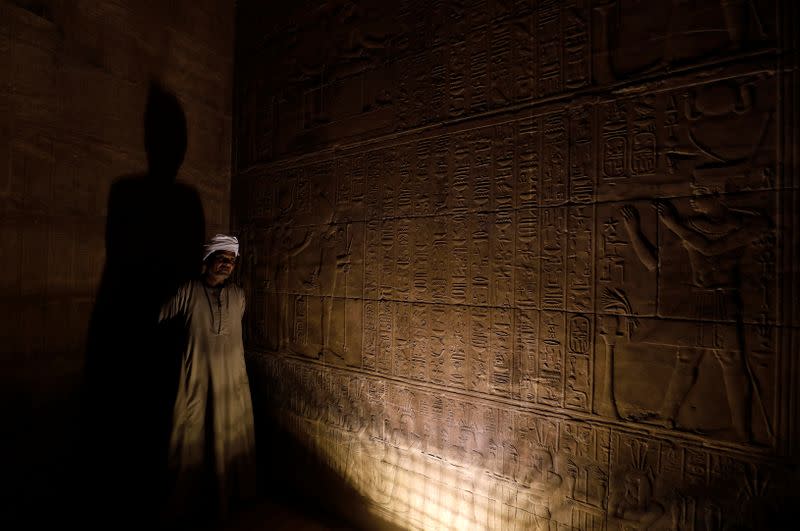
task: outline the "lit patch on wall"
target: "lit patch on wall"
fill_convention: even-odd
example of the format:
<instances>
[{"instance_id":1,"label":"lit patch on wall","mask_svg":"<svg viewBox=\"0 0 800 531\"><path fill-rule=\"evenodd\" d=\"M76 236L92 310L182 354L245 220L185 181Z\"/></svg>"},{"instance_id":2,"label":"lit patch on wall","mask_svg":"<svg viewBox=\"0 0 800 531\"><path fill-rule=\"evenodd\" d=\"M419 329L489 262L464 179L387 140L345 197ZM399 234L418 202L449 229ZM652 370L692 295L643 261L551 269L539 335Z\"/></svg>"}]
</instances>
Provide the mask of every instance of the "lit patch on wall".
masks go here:
<instances>
[{"instance_id":1,"label":"lit patch on wall","mask_svg":"<svg viewBox=\"0 0 800 531\"><path fill-rule=\"evenodd\" d=\"M284 429L368 501L370 513L403 529L572 529L589 530L634 529L698 529L701 524L722 520L723 514L732 521L748 521L754 508L774 494L772 477L780 475L767 464L733 457L722 451L623 429L616 429L462 396L456 393L422 389L348 370L284 357L250 355L259 379L252 384L265 392L255 392L277 416ZM741 490L739 510L724 513L720 512L732 489ZM767 487L752 488L752 477L758 477Z\"/></svg>"},{"instance_id":2,"label":"lit patch on wall","mask_svg":"<svg viewBox=\"0 0 800 531\"><path fill-rule=\"evenodd\" d=\"M372 503L371 511L378 517L407 529L504 529L517 527L524 529L546 528L552 517L549 499L561 486L561 477L549 472L550 484L519 483L486 469L485 457L475 450L472 456L461 456L466 460L460 461L454 454L444 458L430 454L422 448L421 441L412 432L404 430L386 437L372 436L362 426L356 430L338 429L334 426L323 427L317 422L293 418L295 435L314 444L313 450L363 496ZM514 475L524 474L530 482L533 469L524 472L516 468Z\"/></svg>"}]
</instances>

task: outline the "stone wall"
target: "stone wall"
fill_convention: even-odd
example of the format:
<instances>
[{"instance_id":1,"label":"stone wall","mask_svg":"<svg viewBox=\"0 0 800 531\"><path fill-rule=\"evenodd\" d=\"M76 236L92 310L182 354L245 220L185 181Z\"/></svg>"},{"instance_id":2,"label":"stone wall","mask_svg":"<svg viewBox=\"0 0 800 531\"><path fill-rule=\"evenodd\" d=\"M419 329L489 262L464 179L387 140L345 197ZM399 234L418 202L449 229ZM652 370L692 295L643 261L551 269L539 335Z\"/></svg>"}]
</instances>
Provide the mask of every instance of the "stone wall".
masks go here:
<instances>
[{"instance_id":1,"label":"stone wall","mask_svg":"<svg viewBox=\"0 0 800 531\"><path fill-rule=\"evenodd\" d=\"M787 1L638 2L626 0L377 2L312 2L278 13L253 2L239 2L232 218L244 244L241 278L248 292L247 342L259 406L360 493L370 508L403 528L672 529L774 528L797 446L797 290L796 5Z\"/></svg>"},{"instance_id":2,"label":"stone wall","mask_svg":"<svg viewBox=\"0 0 800 531\"><path fill-rule=\"evenodd\" d=\"M3 482L10 490L12 508L30 516L54 511L75 490L81 471L75 472L78 413L77 397L82 375L90 317L106 259L106 221L111 183L141 177L148 169L144 141L144 115L151 80L158 82L177 96L187 121L188 147L178 179L196 192L203 204L206 232L228 228L229 207L234 9L229 1L175 2L104 1L84 2L0 0L0 257L3 265L0 283L0 386L3 405L4 443L10 443ZM146 200L135 206L143 218L153 209L153 202ZM16 502L21 496L42 507L32 512Z\"/></svg>"}]
</instances>

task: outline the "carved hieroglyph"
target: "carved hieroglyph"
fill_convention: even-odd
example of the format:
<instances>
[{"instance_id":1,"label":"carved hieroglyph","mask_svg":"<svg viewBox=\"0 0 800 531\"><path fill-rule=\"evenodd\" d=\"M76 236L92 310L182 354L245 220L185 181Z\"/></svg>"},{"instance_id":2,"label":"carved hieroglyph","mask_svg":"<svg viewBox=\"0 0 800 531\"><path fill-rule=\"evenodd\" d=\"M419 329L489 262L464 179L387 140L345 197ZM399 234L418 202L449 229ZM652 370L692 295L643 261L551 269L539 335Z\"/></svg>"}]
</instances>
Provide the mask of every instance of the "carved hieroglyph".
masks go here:
<instances>
[{"instance_id":1,"label":"carved hieroglyph","mask_svg":"<svg viewBox=\"0 0 800 531\"><path fill-rule=\"evenodd\" d=\"M318 16L345 22L331 52L337 67L324 82L314 55L291 55L298 76L273 90L282 100L270 109L282 131L261 128L276 162L254 166L258 153L245 154L234 188L237 225L244 242L241 278L249 293L247 332L253 368L266 379L263 394L295 436L309 444L392 521L409 528L634 529L723 529L735 525L764 525L781 492L780 464L793 444L794 371L789 347L794 323L783 298L793 291L794 277L784 264L795 237L786 207L791 188L781 157L791 130L778 95L788 84L767 48L776 41L773 1L655 2L655 15L638 25L645 2L597 1L494 2L482 7L453 2L401 2L394 8L400 24L388 28L369 4L327 3ZM298 86L315 104L301 111L289 88ZM299 22L294 43L306 31Z\"/></svg>"},{"instance_id":2,"label":"carved hieroglyph","mask_svg":"<svg viewBox=\"0 0 800 531\"><path fill-rule=\"evenodd\" d=\"M263 396L279 414L282 423L345 478L388 518L406 528L505 529L722 529L729 524L769 525L768 515L778 507L782 477L780 468L748 455L708 449L699 444L669 440L627 430L530 412L524 407L494 405L491 401L465 399L459 394L418 390L412 385L295 360L283 360L270 356L255 356L250 362L270 391Z\"/></svg>"}]
</instances>

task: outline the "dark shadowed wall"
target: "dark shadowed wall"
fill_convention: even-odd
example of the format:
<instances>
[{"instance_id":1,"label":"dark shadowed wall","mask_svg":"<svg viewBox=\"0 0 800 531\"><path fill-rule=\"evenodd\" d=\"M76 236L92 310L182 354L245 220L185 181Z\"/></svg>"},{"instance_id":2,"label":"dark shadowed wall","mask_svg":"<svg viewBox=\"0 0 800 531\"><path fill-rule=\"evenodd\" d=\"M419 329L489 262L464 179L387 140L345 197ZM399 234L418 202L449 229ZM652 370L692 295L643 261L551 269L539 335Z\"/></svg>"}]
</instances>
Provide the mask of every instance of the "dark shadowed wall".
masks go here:
<instances>
[{"instance_id":1,"label":"dark shadowed wall","mask_svg":"<svg viewBox=\"0 0 800 531\"><path fill-rule=\"evenodd\" d=\"M788 484L797 450L797 134L796 3L776 0L631 1L626 0L356 1L301 2L281 11L253 1L239 2L232 220L245 242L241 276L248 292L247 340L261 422L267 417L358 495L365 509L407 528L608 529L778 529L778 508L797 483ZM303 473L300 487L335 506L340 491ZM271 469L282 470L280 455L261 455Z\"/></svg>"},{"instance_id":2,"label":"dark shadowed wall","mask_svg":"<svg viewBox=\"0 0 800 531\"><path fill-rule=\"evenodd\" d=\"M170 210L161 193L131 195L148 172L144 127L151 80L163 86L155 118L154 137L160 146L175 136L159 137L160 130L185 118L188 143L176 188L201 201L200 230L210 234L228 228L229 204L234 15L232 1L96 1L92 2L3 0L0 5L0 260L3 264L0 276L0 393L3 406L3 443L11 446L4 454L3 483L17 512L31 515L60 514L61 502L75 493L83 472L76 464L78 393L83 376L89 322L106 262L106 224L112 183L134 183L118 187L117 201L129 207L122 224L137 227L156 206ZM169 227L137 242L147 248L150 241L163 250L162 236L177 233ZM169 259L160 253L150 263L169 269ZM21 498L36 504L34 509L20 504ZM91 498L82 498L82 510L91 504ZM111 349L105 351L109 359L118 353ZM150 190L170 190L170 186L154 187ZM148 251L138 248L125 256ZM144 226L155 229L152 218ZM146 384L138 391L147 394Z\"/></svg>"}]
</instances>

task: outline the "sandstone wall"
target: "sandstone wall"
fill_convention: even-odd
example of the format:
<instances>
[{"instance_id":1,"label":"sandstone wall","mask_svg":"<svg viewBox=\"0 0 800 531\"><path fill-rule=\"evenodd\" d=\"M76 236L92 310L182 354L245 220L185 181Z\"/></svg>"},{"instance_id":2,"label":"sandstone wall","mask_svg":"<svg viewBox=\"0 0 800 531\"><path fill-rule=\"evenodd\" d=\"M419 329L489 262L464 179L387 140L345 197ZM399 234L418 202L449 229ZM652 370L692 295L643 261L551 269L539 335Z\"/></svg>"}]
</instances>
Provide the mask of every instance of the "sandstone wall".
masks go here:
<instances>
[{"instance_id":1,"label":"sandstone wall","mask_svg":"<svg viewBox=\"0 0 800 531\"><path fill-rule=\"evenodd\" d=\"M257 400L291 433L365 498L370 509L405 528L672 529L775 528L775 508L787 493L785 465L797 451L797 217L796 5L787 1L422 1L309 3L277 13L251 1L239 3L232 218L245 243L241 277L248 291L247 341Z\"/></svg>"}]
</instances>

